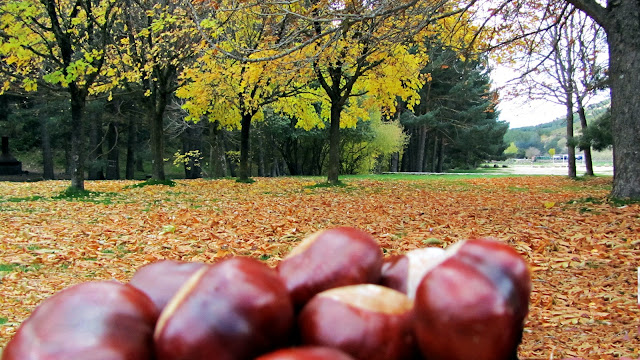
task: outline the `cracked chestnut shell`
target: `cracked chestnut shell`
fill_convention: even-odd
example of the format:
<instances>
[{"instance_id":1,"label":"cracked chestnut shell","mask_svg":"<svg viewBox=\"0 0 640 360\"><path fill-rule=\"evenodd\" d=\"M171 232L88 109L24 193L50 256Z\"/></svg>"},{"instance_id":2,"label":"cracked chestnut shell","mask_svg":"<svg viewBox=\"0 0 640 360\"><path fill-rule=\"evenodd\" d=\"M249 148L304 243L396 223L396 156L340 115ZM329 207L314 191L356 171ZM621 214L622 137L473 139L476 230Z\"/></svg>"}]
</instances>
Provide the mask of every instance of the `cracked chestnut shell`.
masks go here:
<instances>
[{"instance_id":1,"label":"cracked chestnut shell","mask_svg":"<svg viewBox=\"0 0 640 360\"><path fill-rule=\"evenodd\" d=\"M317 294L303 309L298 318L299 327L304 344L337 348L357 359L366 360L396 360L411 359L416 353L415 339L413 333L413 303L405 294L383 286L370 284L360 284L331 289Z\"/></svg>"}]
</instances>

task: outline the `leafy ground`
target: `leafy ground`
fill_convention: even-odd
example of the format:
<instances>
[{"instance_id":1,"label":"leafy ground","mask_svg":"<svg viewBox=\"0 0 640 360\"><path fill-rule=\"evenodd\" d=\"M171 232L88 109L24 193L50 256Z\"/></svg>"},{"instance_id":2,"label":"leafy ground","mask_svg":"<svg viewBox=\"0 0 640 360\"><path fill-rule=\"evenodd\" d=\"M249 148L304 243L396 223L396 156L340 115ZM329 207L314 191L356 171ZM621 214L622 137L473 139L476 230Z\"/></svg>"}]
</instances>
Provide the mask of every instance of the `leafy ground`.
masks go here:
<instances>
[{"instance_id":1,"label":"leafy ground","mask_svg":"<svg viewBox=\"0 0 640 360\"><path fill-rule=\"evenodd\" d=\"M445 246L461 239L477 236L493 236L511 244L526 257L531 266L533 282L530 314L520 355L522 359L558 359L572 355L591 359L640 358L639 310L637 303L637 268L640 264L640 205L611 204L607 199L611 178L596 178L578 181L560 177L404 177L398 178L347 178L345 187L312 187L318 179L300 178L259 179L254 184L240 184L230 180L206 180L178 181L176 186L126 187L135 183L126 181L88 182L87 189L96 192L85 198L59 196L69 182L0 183L0 352L22 322L40 301L71 284L98 279L128 280L136 269L145 263L164 258L211 262L231 254L254 256L273 265L306 235L316 230L341 225L356 226L374 234L388 255L423 246Z\"/></svg>"}]
</instances>

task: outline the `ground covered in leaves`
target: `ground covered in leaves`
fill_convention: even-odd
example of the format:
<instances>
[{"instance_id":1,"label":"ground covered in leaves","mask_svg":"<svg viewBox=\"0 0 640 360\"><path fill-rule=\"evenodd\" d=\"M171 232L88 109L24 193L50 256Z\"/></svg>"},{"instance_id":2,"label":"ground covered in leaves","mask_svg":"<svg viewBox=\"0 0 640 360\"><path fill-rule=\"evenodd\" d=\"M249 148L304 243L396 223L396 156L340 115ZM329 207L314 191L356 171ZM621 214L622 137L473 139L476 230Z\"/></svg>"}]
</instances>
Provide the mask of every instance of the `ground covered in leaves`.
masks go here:
<instances>
[{"instance_id":1,"label":"ground covered in leaves","mask_svg":"<svg viewBox=\"0 0 640 360\"><path fill-rule=\"evenodd\" d=\"M312 186L320 179L300 178L257 179L254 184L242 184L229 180L204 180L178 181L174 187L162 185L131 187L135 181L87 182L87 189L96 192L82 199L58 195L68 186L68 182L0 183L0 353L20 324L43 299L72 284L99 279L117 279L126 282L138 267L158 259L213 262L230 254L252 256L273 265L304 237L317 230L340 225L358 226L374 235L388 255L426 246L445 246L462 239L479 236L494 236L516 248L530 263L533 281L530 313L520 354L521 359L557 359L574 356L590 359L640 358L639 310L637 303L637 268L640 264L640 205L608 202L606 198L610 188L610 178L571 180L563 176L477 178L455 177L418 177L414 179L348 178L344 187Z\"/></svg>"}]
</instances>

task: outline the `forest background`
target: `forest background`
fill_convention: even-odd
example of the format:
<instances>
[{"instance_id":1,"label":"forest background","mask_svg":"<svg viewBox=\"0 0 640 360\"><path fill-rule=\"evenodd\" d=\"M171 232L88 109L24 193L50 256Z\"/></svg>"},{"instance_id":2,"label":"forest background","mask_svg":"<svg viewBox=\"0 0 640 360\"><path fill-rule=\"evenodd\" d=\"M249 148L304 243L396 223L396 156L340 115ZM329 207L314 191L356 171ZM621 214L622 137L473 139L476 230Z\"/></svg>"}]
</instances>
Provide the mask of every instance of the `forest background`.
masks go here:
<instances>
[{"instance_id":1,"label":"forest background","mask_svg":"<svg viewBox=\"0 0 640 360\"><path fill-rule=\"evenodd\" d=\"M337 225L357 226L374 234L388 255L423 246L445 246L472 236L495 236L515 247L530 263L535 285L521 353L522 359L550 359L563 356L609 359L640 356L635 278L638 262L638 204L608 198L608 194L636 197L639 166L628 140L638 141L634 107L635 92L622 93L619 75L609 82L607 75L622 71L617 61L634 64L615 48L621 41L613 29L634 29L632 25L615 27L619 14L635 14L632 1L617 1L605 10L594 1L544 2L524 1L486 2L412 1L334 2L118 1L6 0L0 4L1 130L11 138L12 151L27 164L42 164L42 177L71 179L72 193L67 180L2 184L0 195L0 287L0 346L4 346L19 325L42 299L72 284L93 279L128 280L136 267L163 258L213 262L231 254L253 256L273 265L296 243L313 231ZM539 96L535 89L553 92L546 82L536 84L543 58L566 70L561 55L578 41L561 37L571 18L577 23L588 20L580 10L609 31L593 38L615 45L612 69L575 67L595 81L566 81L553 88L564 94L568 110L565 141L568 150L583 145L574 139L573 102L585 94L573 90L612 88L611 119L601 127L614 134L614 150L626 155L616 157L617 176L573 179L563 177L349 178L339 187L316 186L320 178L263 176L322 174L336 184L338 174L396 171L443 171L447 169L473 169L481 162L502 157L513 143L516 155L527 151L526 136L504 140L508 125L500 121L495 108L501 96ZM499 95L490 84L489 58L506 63L527 59L520 87ZM152 186L134 181L88 181L84 179L147 179L163 182L175 164L182 170L168 175L187 178L235 176L245 182L258 175L253 185L229 180L185 180ZM562 146L541 141L540 156ZM626 53L637 54L637 46L629 42ZM630 80L638 71L625 73Z\"/></svg>"},{"instance_id":2,"label":"forest background","mask_svg":"<svg viewBox=\"0 0 640 360\"><path fill-rule=\"evenodd\" d=\"M30 168L41 167L43 178L70 178L74 187L82 188L84 179L152 178L163 181L168 170L172 177L237 177L245 182L252 176L305 175L329 174L329 181L337 181L337 175L388 171L441 172L450 169L473 169L485 161L527 156L528 146L504 152L513 141L503 141L509 125L500 121L496 108L501 96L491 87L489 60L514 64L520 52L536 44L541 53L550 49L535 26L507 26L503 20L513 3L471 11L471 4L424 3L399 5L412 10L399 17L384 5L362 4L353 8L321 3L309 8L259 6L263 16L250 16L256 4L246 3L242 11L221 3L167 1L159 3L103 3L103 8L61 3L46 11L36 3L7 3L3 10L4 95L0 95L0 130L12 139L12 149ZM518 23L535 20L552 27L576 9L528 4L526 9L519 7ZM579 80L595 92L595 80L602 80L602 64L597 67L578 69L591 72L591 78ZM569 134L556 151L565 153L577 145ZM344 19L363 17L369 5L375 17L352 24ZM589 55L595 56L604 52L601 34L599 44ZM488 11L495 15L491 23L479 21ZM316 21L304 21L304 13L314 14ZM502 96L522 95L522 87ZM172 165L184 167L184 174L176 172ZM57 32L65 30L65 39Z\"/></svg>"}]
</instances>

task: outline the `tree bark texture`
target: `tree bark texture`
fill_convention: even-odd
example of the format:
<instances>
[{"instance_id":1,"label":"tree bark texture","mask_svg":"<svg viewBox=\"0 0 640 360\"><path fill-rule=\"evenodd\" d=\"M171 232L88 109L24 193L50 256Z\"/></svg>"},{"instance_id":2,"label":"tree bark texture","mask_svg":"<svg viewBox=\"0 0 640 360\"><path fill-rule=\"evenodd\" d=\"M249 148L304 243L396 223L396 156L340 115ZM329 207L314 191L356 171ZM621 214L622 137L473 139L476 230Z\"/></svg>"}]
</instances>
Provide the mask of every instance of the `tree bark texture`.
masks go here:
<instances>
[{"instance_id":1,"label":"tree bark texture","mask_svg":"<svg viewBox=\"0 0 640 360\"><path fill-rule=\"evenodd\" d=\"M240 162L238 172L238 180L243 181L248 181L250 176L249 169L249 154L250 146L249 144L250 140L249 135L250 137L251 120L254 114L250 112L251 113L243 113L241 121L241 130L240 153Z\"/></svg>"},{"instance_id":2,"label":"tree bark texture","mask_svg":"<svg viewBox=\"0 0 640 360\"><path fill-rule=\"evenodd\" d=\"M576 170L575 147L574 143L573 122L573 97L571 92L567 92L566 109L567 113L566 118L566 134L568 154L568 176L572 178L576 178Z\"/></svg>"},{"instance_id":3,"label":"tree bark texture","mask_svg":"<svg viewBox=\"0 0 640 360\"><path fill-rule=\"evenodd\" d=\"M71 143L70 161L71 189L84 191L85 169L84 163L86 150L85 141L85 134L83 120L86 97L74 82L69 85L69 91L71 98L71 130Z\"/></svg>"},{"instance_id":4,"label":"tree bark texture","mask_svg":"<svg viewBox=\"0 0 640 360\"><path fill-rule=\"evenodd\" d=\"M40 117L41 143L43 159L43 178L46 180L51 180L55 177L54 173L53 154L51 145L51 141L49 125L49 118L47 114L41 112Z\"/></svg>"},{"instance_id":5,"label":"tree bark texture","mask_svg":"<svg viewBox=\"0 0 640 360\"><path fill-rule=\"evenodd\" d=\"M415 167L415 171L420 172L424 172L424 161L426 145L427 131L427 127L424 125L418 128L418 142L416 152Z\"/></svg>"},{"instance_id":6,"label":"tree bark texture","mask_svg":"<svg viewBox=\"0 0 640 360\"><path fill-rule=\"evenodd\" d=\"M203 153L202 148L202 135L204 129L202 123L190 123L182 135L183 137L183 153L186 154L192 152L197 152L201 158ZM190 179L202 178L202 170L200 160L190 157L184 165L185 174L185 178Z\"/></svg>"},{"instance_id":7,"label":"tree bark texture","mask_svg":"<svg viewBox=\"0 0 640 360\"><path fill-rule=\"evenodd\" d=\"M150 140L152 156L152 178L156 180L165 180L166 178L164 167L164 132L163 121L164 107L166 107L166 100L162 111L155 110L155 106L150 118L149 124L150 132Z\"/></svg>"},{"instance_id":8,"label":"tree bark texture","mask_svg":"<svg viewBox=\"0 0 640 360\"><path fill-rule=\"evenodd\" d=\"M581 98L577 97L576 101L577 101L579 119L580 119L581 128L583 135L587 130L587 125L588 127L585 110ZM584 161L586 168L586 175L594 176L593 164L592 159L591 150L590 146L583 150L584 157Z\"/></svg>"},{"instance_id":9,"label":"tree bark texture","mask_svg":"<svg viewBox=\"0 0 640 360\"><path fill-rule=\"evenodd\" d=\"M593 0L565 0L586 13L603 27L607 34L609 49L609 68L613 143L614 175L611 196L617 198L640 199L640 115L640 100L637 93L640 88L640 0L623 0L609 1L606 9Z\"/></svg>"},{"instance_id":10,"label":"tree bark texture","mask_svg":"<svg viewBox=\"0 0 640 360\"><path fill-rule=\"evenodd\" d=\"M93 113L93 118L90 118L88 125L89 129L88 140L89 140L88 145L89 150L88 153L87 166L88 164L87 174L89 180L103 180L105 179L103 171L102 160L103 156L102 145L103 136L101 119L99 115Z\"/></svg>"},{"instance_id":11,"label":"tree bark texture","mask_svg":"<svg viewBox=\"0 0 640 360\"><path fill-rule=\"evenodd\" d=\"M436 172L438 173L442 173L443 171L444 157L444 149L445 145L444 140L444 136L443 138L442 136L438 138L438 150L437 165Z\"/></svg>"},{"instance_id":12,"label":"tree bark texture","mask_svg":"<svg viewBox=\"0 0 640 360\"><path fill-rule=\"evenodd\" d=\"M113 121L109 123L106 137L107 141L107 157L106 178L109 180L120 180L119 147L119 132L118 127Z\"/></svg>"},{"instance_id":13,"label":"tree bark texture","mask_svg":"<svg viewBox=\"0 0 640 360\"><path fill-rule=\"evenodd\" d=\"M339 102L332 101L331 106L331 111L330 116L331 116L329 140L330 144L328 171L328 182L331 184L338 184L339 180L340 158L340 118L342 106Z\"/></svg>"},{"instance_id":14,"label":"tree bark texture","mask_svg":"<svg viewBox=\"0 0 640 360\"><path fill-rule=\"evenodd\" d=\"M130 116L128 125L127 142L127 149L125 171L125 179L134 179L135 175L136 148L137 136L137 125L134 118Z\"/></svg>"},{"instance_id":15,"label":"tree bark texture","mask_svg":"<svg viewBox=\"0 0 640 360\"><path fill-rule=\"evenodd\" d=\"M618 198L625 198L640 199L640 99L637 93L640 88L640 2L636 0L620 0L610 13L612 25L607 29L609 45L612 125L614 166L614 173L613 186L611 196Z\"/></svg>"}]
</instances>

